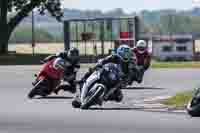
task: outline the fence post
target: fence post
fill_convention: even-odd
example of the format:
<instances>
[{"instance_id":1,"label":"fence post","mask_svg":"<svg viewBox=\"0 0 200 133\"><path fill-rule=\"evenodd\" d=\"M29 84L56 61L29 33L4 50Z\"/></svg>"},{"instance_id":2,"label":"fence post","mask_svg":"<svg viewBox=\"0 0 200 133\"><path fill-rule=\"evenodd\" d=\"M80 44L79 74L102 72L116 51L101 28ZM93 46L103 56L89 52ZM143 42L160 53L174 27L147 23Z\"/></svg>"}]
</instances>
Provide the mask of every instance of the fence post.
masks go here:
<instances>
[{"instance_id":1,"label":"fence post","mask_svg":"<svg viewBox=\"0 0 200 133\"><path fill-rule=\"evenodd\" d=\"M66 50L70 49L70 22L68 21L64 21L64 49Z\"/></svg>"},{"instance_id":2,"label":"fence post","mask_svg":"<svg viewBox=\"0 0 200 133\"><path fill-rule=\"evenodd\" d=\"M100 29L100 33L101 47L101 54L104 55L104 33L105 35L104 30L104 19L101 23Z\"/></svg>"},{"instance_id":3,"label":"fence post","mask_svg":"<svg viewBox=\"0 0 200 133\"><path fill-rule=\"evenodd\" d=\"M140 21L139 23L139 17L137 16L134 17L135 25L135 36L134 40L135 40L134 44L136 45L137 41L139 40L140 28L140 23L139 25Z\"/></svg>"}]
</instances>

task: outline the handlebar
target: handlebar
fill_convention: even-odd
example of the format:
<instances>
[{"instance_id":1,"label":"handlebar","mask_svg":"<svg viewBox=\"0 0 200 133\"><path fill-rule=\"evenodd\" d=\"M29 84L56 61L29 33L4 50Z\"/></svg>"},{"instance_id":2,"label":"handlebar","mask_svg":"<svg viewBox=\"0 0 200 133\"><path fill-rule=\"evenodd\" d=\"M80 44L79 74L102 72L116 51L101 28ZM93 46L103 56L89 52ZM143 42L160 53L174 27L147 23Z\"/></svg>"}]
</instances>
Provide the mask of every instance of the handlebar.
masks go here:
<instances>
[{"instance_id":1,"label":"handlebar","mask_svg":"<svg viewBox=\"0 0 200 133\"><path fill-rule=\"evenodd\" d=\"M40 63L45 64L46 62L44 60L40 60Z\"/></svg>"}]
</instances>

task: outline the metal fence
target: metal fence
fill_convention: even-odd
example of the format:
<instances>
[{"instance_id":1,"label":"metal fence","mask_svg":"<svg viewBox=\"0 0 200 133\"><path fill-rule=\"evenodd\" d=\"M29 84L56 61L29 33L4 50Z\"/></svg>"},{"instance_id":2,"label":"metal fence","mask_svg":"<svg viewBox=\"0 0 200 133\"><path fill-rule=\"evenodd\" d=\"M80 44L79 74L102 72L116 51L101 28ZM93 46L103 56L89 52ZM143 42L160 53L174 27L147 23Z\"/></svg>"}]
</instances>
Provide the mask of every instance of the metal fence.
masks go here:
<instances>
[{"instance_id":1,"label":"metal fence","mask_svg":"<svg viewBox=\"0 0 200 133\"><path fill-rule=\"evenodd\" d=\"M110 50L114 48L117 41L125 39L123 40L130 44L131 46L135 44L134 42L136 41L138 37L137 32L139 28L139 26L135 24L137 17L127 17L125 18L105 18L83 19L79 19L65 20L64 23L64 31L65 49L69 49L71 47L77 47L80 51L81 54L86 56L89 55L95 55L95 56L108 54ZM123 34L126 36L127 37L123 37ZM126 35L123 33L127 33L127 35Z\"/></svg>"}]
</instances>

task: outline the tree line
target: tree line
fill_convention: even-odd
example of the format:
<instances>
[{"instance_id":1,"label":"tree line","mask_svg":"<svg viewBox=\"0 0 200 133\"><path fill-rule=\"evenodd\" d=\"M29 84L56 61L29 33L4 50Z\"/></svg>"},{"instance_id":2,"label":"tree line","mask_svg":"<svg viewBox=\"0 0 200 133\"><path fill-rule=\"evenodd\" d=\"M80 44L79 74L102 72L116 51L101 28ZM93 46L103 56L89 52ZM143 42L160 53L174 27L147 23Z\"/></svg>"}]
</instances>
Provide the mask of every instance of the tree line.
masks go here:
<instances>
[{"instance_id":1,"label":"tree line","mask_svg":"<svg viewBox=\"0 0 200 133\"><path fill-rule=\"evenodd\" d=\"M147 32L151 32L150 31L154 34L165 34L163 35L170 34L192 34L196 35L200 34L200 17L198 16L189 16L173 14L168 14L160 17L159 23L152 24L148 24L146 21L145 24L147 28Z\"/></svg>"}]
</instances>

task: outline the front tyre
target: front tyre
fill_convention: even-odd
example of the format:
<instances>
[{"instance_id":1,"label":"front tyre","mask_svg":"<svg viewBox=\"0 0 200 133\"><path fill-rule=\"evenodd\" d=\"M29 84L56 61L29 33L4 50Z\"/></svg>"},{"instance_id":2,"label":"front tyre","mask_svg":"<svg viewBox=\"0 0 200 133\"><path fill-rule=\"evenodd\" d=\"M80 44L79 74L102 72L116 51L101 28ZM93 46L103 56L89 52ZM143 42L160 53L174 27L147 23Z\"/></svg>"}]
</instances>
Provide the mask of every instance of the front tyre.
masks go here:
<instances>
[{"instance_id":1,"label":"front tyre","mask_svg":"<svg viewBox=\"0 0 200 133\"><path fill-rule=\"evenodd\" d=\"M187 106L187 111L190 116L195 117L200 117L200 96L199 98L200 94L200 88L198 89L197 90L194 95L191 101L190 100Z\"/></svg>"},{"instance_id":2,"label":"front tyre","mask_svg":"<svg viewBox=\"0 0 200 133\"><path fill-rule=\"evenodd\" d=\"M187 111L190 116L195 117L200 117L200 101L198 104L194 104L194 100L196 99L192 99L188 104L187 107Z\"/></svg>"},{"instance_id":3,"label":"front tyre","mask_svg":"<svg viewBox=\"0 0 200 133\"><path fill-rule=\"evenodd\" d=\"M35 89L35 87L29 92L28 97L30 99L34 98L35 94L36 96L38 91Z\"/></svg>"},{"instance_id":4,"label":"front tyre","mask_svg":"<svg viewBox=\"0 0 200 133\"><path fill-rule=\"evenodd\" d=\"M95 104L97 100L100 100L98 98L103 94L104 90L104 88L100 86L98 87L96 88L98 89L91 89L88 93L88 94L85 99L80 108L83 109L88 109L91 105Z\"/></svg>"},{"instance_id":5,"label":"front tyre","mask_svg":"<svg viewBox=\"0 0 200 133\"><path fill-rule=\"evenodd\" d=\"M41 88L40 88L43 83L44 80L40 80L31 90L28 95L28 98L32 99L33 98L37 95L46 96L47 94L43 92L42 92Z\"/></svg>"}]
</instances>

